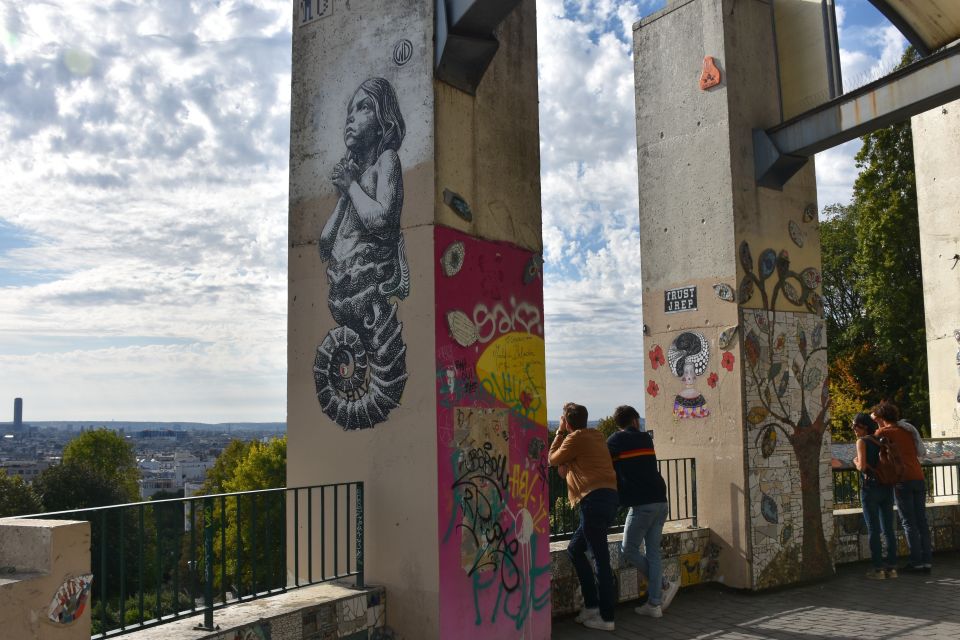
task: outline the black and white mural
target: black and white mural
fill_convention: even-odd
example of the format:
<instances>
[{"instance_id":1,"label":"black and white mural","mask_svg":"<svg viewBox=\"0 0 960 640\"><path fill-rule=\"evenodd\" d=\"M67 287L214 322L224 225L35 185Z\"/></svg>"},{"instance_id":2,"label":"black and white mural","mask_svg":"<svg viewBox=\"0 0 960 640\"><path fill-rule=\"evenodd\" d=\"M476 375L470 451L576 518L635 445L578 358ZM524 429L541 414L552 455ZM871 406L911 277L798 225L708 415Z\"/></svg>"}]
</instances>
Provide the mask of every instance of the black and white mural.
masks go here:
<instances>
[{"instance_id":1,"label":"black and white mural","mask_svg":"<svg viewBox=\"0 0 960 640\"><path fill-rule=\"evenodd\" d=\"M370 428L386 420L390 411L399 405L406 381L406 347L402 339L402 324L397 320L398 302L409 295L410 282L400 221L404 195L401 163L398 152L405 136L405 124L393 86L383 78L369 78L358 87L350 100L344 130L345 156L332 168L331 179L339 193L338 203L324 227L319 242L320 258L326 263L329 284L328 307L337 324L317 348L314 373L317 394L322 410L346 430Z\"/></svg>"}]
</instances>

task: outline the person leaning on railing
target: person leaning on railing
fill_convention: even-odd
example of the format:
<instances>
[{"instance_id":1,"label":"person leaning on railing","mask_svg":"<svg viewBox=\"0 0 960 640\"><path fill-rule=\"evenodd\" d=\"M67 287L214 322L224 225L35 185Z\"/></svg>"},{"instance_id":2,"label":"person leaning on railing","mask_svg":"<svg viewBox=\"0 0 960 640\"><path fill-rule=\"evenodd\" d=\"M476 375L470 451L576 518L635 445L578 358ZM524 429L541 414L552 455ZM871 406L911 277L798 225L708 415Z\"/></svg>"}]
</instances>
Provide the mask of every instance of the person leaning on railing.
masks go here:
<instances>
[{"instance_id":1,"label":"person leaning on railing","mask_svg":"<svg viewBox=\"0 0 960 640\"><path fill-rule=\"evenodd\" d=\"M580 522L568 545L568 552L577 574L584 601L584 606L575 620L588 628L611 631L615 630L614 618L615 592L613 572L610 564L607 531L614 521L618 507L617 479L603 433L587 427L587 407L573 403L564 405L559 427L550 449L549 460L550 466L557 466L565 478L571 505L580 507ZM597 578L585 554L589 547L597 564Z\"/></svg>"},{"instance_id":2,"label":"person leaning on railing","mask_svg":"<svg viewBox=\"0 0 960 640\"><path fill-rule=\"evenodd\" d=\"M876 580L896 578L897 549L893 515L894 494L893 485L884 485L878 480L874 471L879 464L880 446L874 435L877 430L877 426L867 413L859 413L854 417L852 428L858 439L856 443L857 456L852 462L861 473L860 496L864 520L866 524L873 568L867 574L867 578ZM881 531L886 542L887 548L886 562L882 552Z\"/></svg>"},{"instance_id":3,"label":"person leaning on railing","mask_svg":"<svg viewBox=\"0 0 960 640\"><path fill-rule=\"evenodd\" d=\"M895 485L895 501L905 533L910 554L909 563L901 569L908 572L930 572L932 565L932 546L925 508L926 481L918 459L926 452L921 442L918 447L919 436L914 428L906 422L900 423L899 409L891 403L883 401L872 408L870 417L878 424L877 437L886 437L897 447L904 466L902 480Z\"/></svg>"}]
</instances>

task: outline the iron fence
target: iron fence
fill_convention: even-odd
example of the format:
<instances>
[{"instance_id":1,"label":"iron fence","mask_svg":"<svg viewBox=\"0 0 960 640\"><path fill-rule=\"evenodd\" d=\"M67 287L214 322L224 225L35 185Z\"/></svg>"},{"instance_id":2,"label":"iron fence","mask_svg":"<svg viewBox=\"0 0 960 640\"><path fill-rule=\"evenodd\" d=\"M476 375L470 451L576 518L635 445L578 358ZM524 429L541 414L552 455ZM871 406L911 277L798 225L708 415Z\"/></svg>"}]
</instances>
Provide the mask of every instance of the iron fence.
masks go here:
<instances>
[{"instance_id":1,"label":"iron fence","mask_svg":"<svg viewBox=\"0 0 960 640\"><path fill-rule=\"evenodd\" d=\"M364 483L354 482L198 496L21 516L27 518L85 520L91 523L91 567L94 573L90 596L93 639L103 639L191 616L204 615L197 629L214 630L214 612L229 605L317 583L354 577L358 586L363 586L363 556Z\"/></svg>"},{"instance_id":2,"label":"iron fence","mask_svg":"<svg viewBox=\"0 0 960 640\"><path fill-rule=\"evenodd\" d=\"M676 521L689 520L692 528L698 527L697 504L696 468L696 458L658 459L658 468L667 485L668 521ZM549 467L550 537L552 541L569 539L579 525L579 516L577 510L570 505L567 496L567 486L565 480L560 477L555 467ZM613 533L622 532L628 508L620 508L615 523L609 530Z\"/></svg>"},{"instance_id":3,"label":"iron fence","mask_svg":"<svg viewBox=\"0 0 960 640\"><path fill-rule=\"evenodd\" d=\"M960 474L960 462L937 462L921 464L927 487L926 497L928 503L933 503L939 498L951 498L960 499L960 482L958 478ZM860 492L861 484L861 474L854 468L833 469L834 503L834 509L861 508Z\"/></svg>"}]
</instances>

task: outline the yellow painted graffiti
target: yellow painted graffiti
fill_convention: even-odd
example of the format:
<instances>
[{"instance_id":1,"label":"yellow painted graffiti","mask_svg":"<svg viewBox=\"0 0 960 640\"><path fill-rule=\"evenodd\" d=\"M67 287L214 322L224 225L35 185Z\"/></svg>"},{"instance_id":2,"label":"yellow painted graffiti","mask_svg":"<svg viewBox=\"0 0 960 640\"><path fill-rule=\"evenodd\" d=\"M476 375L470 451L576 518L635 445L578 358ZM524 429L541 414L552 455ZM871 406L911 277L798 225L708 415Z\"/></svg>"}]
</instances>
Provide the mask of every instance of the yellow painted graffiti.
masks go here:
<instances>
[{"instance_id":1,"label":"yellow painted graffiti","mask_svg":"<svg viewBox=\"0 0 960 640\"><path fill-rule=\"evenodd\" d=\"M476 364L477 377L484 389L508 407L512 412L545 427L547 419L545 384L545 352L543 339L538 336L521 332L512 332L500 336L487 347Z\"/></svg>"}]
</instances>

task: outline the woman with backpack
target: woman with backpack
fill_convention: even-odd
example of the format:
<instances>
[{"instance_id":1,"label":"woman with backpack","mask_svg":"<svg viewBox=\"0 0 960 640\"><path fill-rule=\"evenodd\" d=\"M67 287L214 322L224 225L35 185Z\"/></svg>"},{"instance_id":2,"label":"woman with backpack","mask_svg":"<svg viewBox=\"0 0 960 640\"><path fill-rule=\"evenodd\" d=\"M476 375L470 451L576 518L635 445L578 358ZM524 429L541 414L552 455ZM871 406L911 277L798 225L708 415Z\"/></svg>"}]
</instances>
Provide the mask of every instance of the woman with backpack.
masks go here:
<instances>
[{"instance_id":1,"label":"woman with backpack","mask_svg":"<svg viewBox=\"0 0 960 640\"><path fill-rule=\"evenodd\" d=\"M926 483L919 461L919 456L923 455L922 440L918 446L919 437L914 436L915 429L908 429L905 422L901 421L898 408L890 402L882 401L872 409L871 417L878 425L877 437L888 439L894 446L902 462L903 470L895 485L895 501L905 535L910 555L909 563L903 567L902 571L927 573L932 569L932 549L930 533L925 510Z\"/></svg>"},{"instance_id":2,"label":"woman with backpack","mask_svg":"<svg viewBox=\"0 0 960 640\"><path fill-rule=\"evenodd\" d=\"M879 580L897 577L896 565L897 557L897 549L893 517L894 495L893 485L881 484L875 471L879 465L881 445L874 435L878 427L867 413L858 413L854 418L852 427L858 439L856 445L857 455L853 462L861 474L860 495L863 514L867 529L873 569L867 573L867 578ZM882 553L881 532L886 543L887 550L885 562Z\"/></svg>"}]
</instances>

